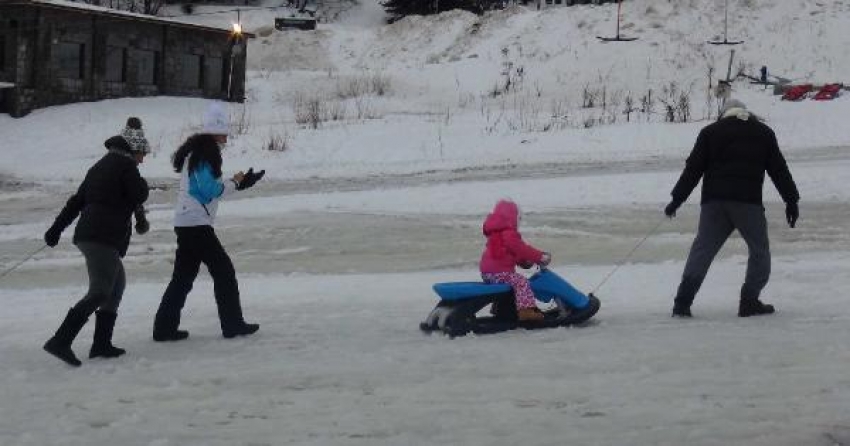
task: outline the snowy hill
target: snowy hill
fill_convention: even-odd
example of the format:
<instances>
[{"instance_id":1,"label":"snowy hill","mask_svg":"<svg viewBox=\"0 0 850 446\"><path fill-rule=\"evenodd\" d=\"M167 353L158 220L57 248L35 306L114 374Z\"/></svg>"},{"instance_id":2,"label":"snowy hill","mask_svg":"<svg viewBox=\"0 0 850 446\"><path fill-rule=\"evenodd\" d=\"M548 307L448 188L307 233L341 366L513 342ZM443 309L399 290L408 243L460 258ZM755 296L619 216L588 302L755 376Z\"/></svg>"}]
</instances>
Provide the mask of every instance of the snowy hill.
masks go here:
<instances>
[{"instance_id":1,"label":"snowy hill","mask_svg":"<svg viewBox=\"0 0 850 446\"><path fill-rule=\"evenodd\" d=\"M723 31L723 1L677 2L638 0L624 4L623 32L641 39L630 43L600 43L596 36L613 34L617 5L556 7L538 11L516 6L479 17L459 10L428 17L409 17L390 25L380 25L383 12L374 3L352 12L347 22L325 25L313 32L275 31L271 25L275 10L245 10L242 15L246 28L260 35L250 43L247 105L231 107L241 133L230 145L247 163L268 165L271 177L294 178L396 173L489 165L657 157L680 158L702 122L671 126L663 123L665 110L661 101L674 102L687 92L692 120L703 120L716 114L716 102L709 99L708 78L725 77L730 48L705 43ZM0 166L0 172L43 178L73 178L100 150L101 143L122 123L112 117L133 114L145 116L156 158L163 161L184 136L198 126L204 101L160 98L154 99L105 101L93 107L87 103L42 110L19 122L0 116L6 152L15 156ZM729 34L746 42L736 48L733 70L755 74L763 64L774 74L799 82L849 82L850 59L840 56L848 45L849 1L751 1L731 2ZM743 82L736 83L734 91L775 126L782 145L790 150L844 145L848 139L840 132L847 101L783 103L768 90ZM311 99L323 106L326 120L317 131L310 128L298 114ZM49 166L36 166L35 162L69 139L75 141ZM652 98L651 113L633 113L624 126L627 97L638 109L642 98ZM227 14L197 15L203 23L224 26L234 18ZM148 176L169 177L167 162L149 162ZM263 150L273 141L287 143L285 153ZM583 109L590 94L595 107ZM503 94L508 77L512 82L509 94Z\"/></svg>"}]
</instances>

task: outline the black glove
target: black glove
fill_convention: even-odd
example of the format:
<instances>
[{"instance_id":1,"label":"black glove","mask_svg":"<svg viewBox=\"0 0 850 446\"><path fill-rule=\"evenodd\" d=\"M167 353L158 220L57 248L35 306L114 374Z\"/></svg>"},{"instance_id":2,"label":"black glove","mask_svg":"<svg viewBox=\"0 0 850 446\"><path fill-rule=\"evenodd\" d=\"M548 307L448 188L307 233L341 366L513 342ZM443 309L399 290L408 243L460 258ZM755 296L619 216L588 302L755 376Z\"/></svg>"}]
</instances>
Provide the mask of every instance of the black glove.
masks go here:
<instances>
[{"instance_id":1,"label":"black glove","mask_svg":"<svg viewBox=\"0 0 850 446\"><path fill-rule=\"evenodd\" d=\"M51 226L44 234L44 240L47 245L52 248L56 246L60 240L62 231L55 226Z\"/></svg>"},{"instance_id":2,"label":"black glove","mask_svg":"<svg viewBox=\"0 0 850 446\"><path fill-rule=\"evenodd\" d=\"M134 212L136 221L135 226L136 233L140 235L147 233L150 228L150 226L145 214L146 214L144 207L140 206Z\"/></svg>"},{"instance_id":3,"label":"black glove","mask_svg":"<svg viewBox=\"0 0 850 446\"><path fill-rule=\"evenodd\" d=\"M264 176L266 170L262 170L256 174L253 170L253 168L249 168L248 172L245 173L242 181L237 185L236 190L242 190L247 189L251 187Z\"/></svg>"},{"instance_id":4,"label":"black glove","mask_svg":"<svg viewBox=\"0 0 850 446\"><path fill-rule=\"evenodd\" d=\"M788 224L790 228L794 228L797 220L799 217L799 209L797 203L786 203L786 219Z\"/></svg>"},{"instance_id":5,"label":"black glove","mask_svg":"<svg viewBox=\"0 0 850 446\"><path fill-rule=\"evenodd\" d=\"M673 218L676 214L677 209L681 206L681 202L677 200L673 200L665 207L664 212L664 214L669 218Z\"/></svg>"},{"instance_id":6,"label":"black glove","mask_svg":"<svg viewBox=\"0 0 850 446\"><path fill-rule=\"evenodd\" d=\"M529 262L520 262L519 265L522 269L529 269L533 267L534 265L533 263Z\"/></svg>"}]
</instances>

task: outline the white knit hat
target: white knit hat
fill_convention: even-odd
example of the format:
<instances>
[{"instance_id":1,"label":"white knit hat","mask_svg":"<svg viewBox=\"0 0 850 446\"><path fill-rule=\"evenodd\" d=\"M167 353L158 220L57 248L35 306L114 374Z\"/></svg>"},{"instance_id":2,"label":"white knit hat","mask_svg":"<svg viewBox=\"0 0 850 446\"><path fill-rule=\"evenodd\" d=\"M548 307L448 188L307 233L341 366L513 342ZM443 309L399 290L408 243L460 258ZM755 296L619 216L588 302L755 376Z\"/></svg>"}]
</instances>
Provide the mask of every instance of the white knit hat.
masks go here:
<instances>
[{"instance_id":1,"label":"white knit hat","mask_svg":"<svg viewBox=\"0 0 850 446\"><path fill-rule=\"evenodd\" d=\"M140 128L137 129L126 126L120 134L129 145L132 152L146 154L150 153L150 147L142 129Z\"/></svg>"},{"instance_id":2,"label":"white knit hat","mask_svg":"<svg viewBox=\"0 0 850 446\"><path fill-rule=\"evenodd\" d=\"M221 102L212 102L208 107L204 115L203 122L203 133L215 135L229 135L229 114Z\"/></svg>"},{"instance_id":3,"label":"white knit hat","mask_svg":"<svg viewBox=\"0 0 850 446\"><path fill-rule=\"evenodd\" d=\"M752 116L752 113L747 109L745 104L739 100L730 98L725 101L721 111L721 118L725 118L730 116L734 116L741 120L746 121Z\"/></svg>"},{"instance_id":4,"label":"white knit hat","mask_svg":"<svg viewBox=\"0 0 850 446\"><path fill-rule=\"evenodd\" d=\"M741 101L737 99L730 98L725 101L720 114L725 114L729 110L735 108L742 109L746 110L747 108L745 104Z\"/></svg>"}]
</instances>

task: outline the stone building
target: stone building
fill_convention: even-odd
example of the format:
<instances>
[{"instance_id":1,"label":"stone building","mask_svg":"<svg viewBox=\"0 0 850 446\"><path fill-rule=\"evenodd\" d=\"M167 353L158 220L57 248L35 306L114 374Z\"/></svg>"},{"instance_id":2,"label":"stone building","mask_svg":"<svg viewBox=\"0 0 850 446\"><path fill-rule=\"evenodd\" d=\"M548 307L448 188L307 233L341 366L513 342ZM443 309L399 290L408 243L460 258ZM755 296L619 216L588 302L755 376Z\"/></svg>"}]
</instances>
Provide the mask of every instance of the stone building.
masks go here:
<instances>
[{"instance_id":1,"label":"stone building","mask_svg":"<svg viewBox=\"0 0 850 446\"><path fill-rule=\"evenodd\" d=\"M235 34L232 30L198 25L60 0L0 0L0 112L20 117L37 108L68 103L123 97L164 95L214 98L233 101L243 101L245 88L246 39L254 36L249 34Z\"/></svg>"}]
</instances>

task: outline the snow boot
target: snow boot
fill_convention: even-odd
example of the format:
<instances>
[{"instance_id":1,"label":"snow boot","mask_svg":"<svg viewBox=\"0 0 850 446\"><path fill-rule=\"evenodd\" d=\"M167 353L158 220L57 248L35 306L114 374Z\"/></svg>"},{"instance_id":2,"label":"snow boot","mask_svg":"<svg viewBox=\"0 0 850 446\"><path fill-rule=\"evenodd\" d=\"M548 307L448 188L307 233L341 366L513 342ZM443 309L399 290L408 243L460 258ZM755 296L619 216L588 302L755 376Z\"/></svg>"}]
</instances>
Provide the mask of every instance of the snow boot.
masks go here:
<instances>
[{"instance_id":1,"label":"snow boot","mask_svg":"<svg viewBox=\"0 0 850 446\"><path fill-rule=\"evenodd\" d=\"M165 315L168 313L160 309L157 314L155 320L153 332L153 339L157 342L170 342L184 340L189 337L189 332L184 330L179 330L178 328L180 321L179 311L176 316L174 315Z\"/></svg>"},{"instance_id":2,"label":"snow boot","mask_svg":"<svg viewBox=\"0 0 850 446\"><path fill-rule=\"evenodd\" d=\"M180 329L169 332L154 332L153 337L154 341L159 342L171 342L184 340L189 337L189 332L185 330L178 330Z\"/></svg>"},{"instance_id":3,"label":"snow boot","mask_svg":"<svg viewBox=\"0 0 850 446\"><path fill-rule=\"evenodd\" d=\"M526 308L520 308L517 313L519 322L539 322L544 320L545 318L544 314L536 307L530 307Z\"/></svg>"},{"instance_id":4,"label":"snow boot","mask_svg":"<svg viewBox=\"0 0 850 446\"><path fill-rule=\"evenodd\" d=\"M231 292L216 293L216 303L223 337L230 339L239 336L251 335L259 330L259 324L246 323L244 319L238 290L234 288Z\"/></svg>"},{"instance_id":5,"label":"snow boot","mask_svg":"<svg viewBox=\"0 0 850 446\"><path fill-rule=\"evenodd\" d=\"M253 334L259 330L259 324L242 322L241 324L237 324L224 330L223 331L223 336L228 339L233 338L237 336L244 336Z\"/></svg>"},{"instance_id":6,"label":"snow boot","mask_svg":"<svg viewBox=\"0 0 850 446\"><path fill-rule=\"evenodd\" d=\"M679 305L681 304L676 303L673 308L671 317L691 318L692 314L689 306Z\"/></svg>"},{"instance_id":7,"label":"snow boot","mask_svg":"<svg viewBox=\"0 0 850 446\"><path fill-rule=\"evenodd\" d=\"M692 278L694 277L683 276L677 291L672 312L672 317L685 317L690 318L692 315L690 308L703 280Z\"/></svg>"},{"instance_id":8,"label":"snow boot","mask_svg":"<svg viewBox=\"0 0 850 446\"><path fill-rule=\"evenodd\" d=\"M75 367L79 367L82 363L75 355L71 347L74 340L88 320L88 315L83 311L75 308L71 308L66 317L52 338L51 338L44 344L43 349L68 364Z\"/></svg>"},{"instance_id":9,"label":"snow boot","mask_svg":"<svg viewBox=\"0 0 850 446\"><path fill-rule=\"evenodd\" d=\"M126 353L125 349L118 348L111 344L113 331L117 316L115 312L97 311L96 316L95 329L92 347L90 348L89 358L103 357L104 358L113 358L118 357Z\"/></svg>"},{"instance_id":10,"label":"snow boot","mask_svg":"<svg viewBox=\"0 0 850 446\"><path fill-rule=\"evenodd\" d=\"M741 298L739 305L738 317L746 317L771 314L775 313L775 308L771 305L762 303L758 298Z\"/></svg>"}]
</instances>

